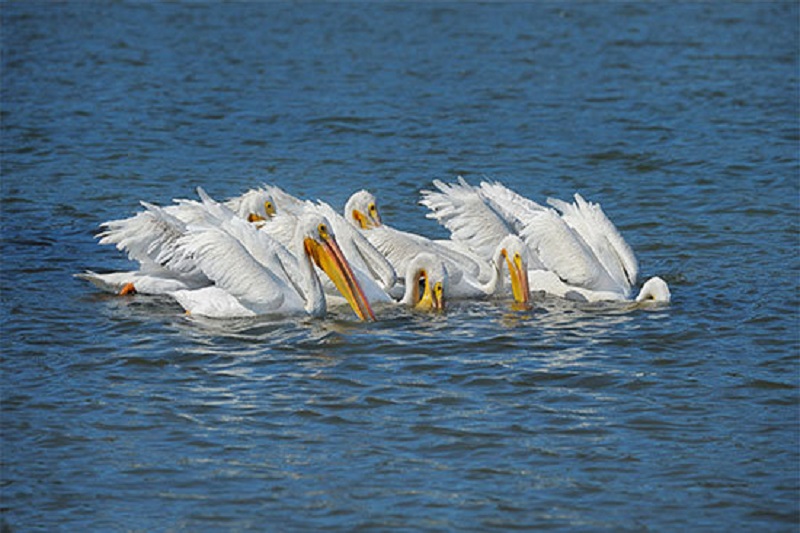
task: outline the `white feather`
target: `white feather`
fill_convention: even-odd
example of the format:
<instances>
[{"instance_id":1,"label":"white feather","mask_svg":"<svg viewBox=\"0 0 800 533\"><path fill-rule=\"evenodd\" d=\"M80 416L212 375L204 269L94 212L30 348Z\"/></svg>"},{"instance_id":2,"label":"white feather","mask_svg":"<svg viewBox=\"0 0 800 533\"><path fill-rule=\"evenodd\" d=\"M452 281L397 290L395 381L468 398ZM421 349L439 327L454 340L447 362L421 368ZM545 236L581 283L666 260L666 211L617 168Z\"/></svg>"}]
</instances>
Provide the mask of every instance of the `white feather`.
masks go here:
<instances>
[{"instance_id":1,"label":"white feather","mask_svg":"<svg viewBox=\"0 0 800 533\"><path fill-rule=\"evenodd\" d=\"M239 301L243 308L250 310L254 314L266 314L279 312L285 310L303 310L303 303L294 290L289 290L288 284L251 255L241 241L218 227L195 227L180 239L180 245L196 262L205 275L214 282L215 286ZM277 264L277 257L273 257L273 262ZM187 309L194 313L195 309Z\"/></svg>"},{"instance_id":2,"label":"white feather","mask_svg":"<svg viewBox=\"0 0 800 533\"><path fill-rule=\"evenodd\" d=\"M420 203L432 210L427 216L436 220L451 232L451 240L461 243L474 253L486 258L491 257L499 241L513 231L503 218L480 195L478 190L459 178L459 183L449 185L435 179L433 183L440 191L423 190Z\"/></svg>"},{"instance_id":3,"label":"white feather","mask_svg":"<svg viewBox=\"0 0 800 533\"><path fill-rule=\"evenodd\" d=\"M582 237L617 284L620 291L627 295L635 284L638 276L638 263L632 250L611 221L606 216L599 204L585 201L579 194L575 194L575 203L569 203L553 199L548 199L548 203L560 211L562 219Z\"/></svg>"},{"instance_id":4,"label":"white feather","mask_svg":"<svg viewBox=\"0 0 800 533\"><path fill-rule=\"evenodd\" d=\"M498 242L504 224L506 232L518 234L525 241L530 253L529 276L532 290L539 288L560 296L570 293L589 300L610 299L627 299L638 276L638 265L634 253L599 205L586 201L576 193L574 203L550 199L549 204L559 210L543 206L518 194L497 182L482 182L480 187L472 187L460 177L458 184L444 184L438 181L433 182L439 192L423 191L422 203L431 209L430 217L436 219L450 230L453 241L466 245L481 257L487 257L490 242Z\"/></svg>"}]
</instances>

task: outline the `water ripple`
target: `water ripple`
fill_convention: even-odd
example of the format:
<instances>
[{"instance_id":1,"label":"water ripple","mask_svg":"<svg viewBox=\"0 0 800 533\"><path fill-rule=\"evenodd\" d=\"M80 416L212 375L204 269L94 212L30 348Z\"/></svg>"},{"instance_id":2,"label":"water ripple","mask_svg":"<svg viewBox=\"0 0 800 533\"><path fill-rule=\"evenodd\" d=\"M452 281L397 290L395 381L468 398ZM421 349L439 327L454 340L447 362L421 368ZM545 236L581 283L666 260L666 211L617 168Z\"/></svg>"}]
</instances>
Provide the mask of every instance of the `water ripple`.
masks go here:
<instances>
[{"instance_id":1,"label":"water ripple","mask_svg":"<svg viewBox=\"0 0 800 533\"><path fill-rule=\"evenodd\" d=\"M281 530L678 530L793 530L798 522L798 388L797 279L797 98L797 5L782 2L735 4L722 11L706 4L521 4L464 5L104 4L3 5L2 108L3 151L0 325L2 531L113 530L258 530L268 523ZM377 309L379 322L359 324L348 309L333 309L327 318L212 320L186 316L169 298L105 296L72 277L77 271L130 269L125 256L95 240L99 222L135 213L140 199L162 204L191 195L198 184L222 199L266 181L341 208L351 191L368 186L378 197L387 224L442 239L447 232L425 217L418 190L460 174L472 182L495 178L537 201L575 193L600 203L637 253L643 277L661 275L673 288L673 304L661 307L575 303L537 296L530 311L512 311L505 301L454 302L446 314L432 316L393 306Z\"/></svg>"}]
</instances>

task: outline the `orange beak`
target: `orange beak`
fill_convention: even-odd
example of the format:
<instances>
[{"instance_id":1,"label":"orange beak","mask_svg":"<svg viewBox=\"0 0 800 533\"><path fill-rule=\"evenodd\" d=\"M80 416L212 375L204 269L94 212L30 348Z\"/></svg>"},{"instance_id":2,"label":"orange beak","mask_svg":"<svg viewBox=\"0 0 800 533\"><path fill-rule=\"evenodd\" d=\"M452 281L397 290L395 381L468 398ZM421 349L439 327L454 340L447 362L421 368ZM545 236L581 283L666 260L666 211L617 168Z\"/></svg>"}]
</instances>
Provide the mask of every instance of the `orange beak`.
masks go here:
<instances>
[{"instance_id":1,"label":"orange beak","mask_svg":"<svg viewBox=\"0 0 800 533\"><path fill-rule=\"evenodd\" d=\"M503 254L506 260L511 280L512 292L514 297L515 303L526 307L529 303L529 284L527 268L519 254L515 254L512 260L504 249Z\"/></svg>"},{"instance_id":2,"label":"orange beak","mask_svg":"<svg viewBox=\"0 0 800 533\"><path fill-rule=\"evenodd\" d=\"M375 316L364 293L354 275L348 261L343 254L336 241L331 235L319 242L310 238L306 238L305 243L306 250L316 263L328 276L342 295L346 299L357 316L362 320L376 320Z\"/></svg>"}]
</instances>

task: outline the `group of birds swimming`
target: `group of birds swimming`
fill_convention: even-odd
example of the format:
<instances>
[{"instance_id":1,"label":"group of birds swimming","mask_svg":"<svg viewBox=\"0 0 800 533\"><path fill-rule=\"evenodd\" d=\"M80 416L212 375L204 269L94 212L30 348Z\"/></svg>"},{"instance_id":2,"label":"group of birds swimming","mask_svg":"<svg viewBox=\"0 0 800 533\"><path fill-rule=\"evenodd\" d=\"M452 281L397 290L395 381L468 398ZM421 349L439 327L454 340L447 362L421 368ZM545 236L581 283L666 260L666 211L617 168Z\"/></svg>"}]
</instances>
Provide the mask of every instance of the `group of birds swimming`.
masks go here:
<instances>
[{"instance_id":1,"label":"group of birds swimming","mask_svg":"<svg viewBox=\"0 0 800 533\"><path fill-rule=\"evenodd\" d=\"M382 221L375 196L364 189L352 194L341 214L322 201L300 200L274 185L264 185L220 203L198 187L198 200L181 199L164 208L142 201L143 210L128 218L104 222L99 243L113 244L140 265L137 271L102 273L87 271L77 275L103 290L122 295L137 293L171 296L190 314L217 318L301 314L324 316L329 305L349 305L360 320L375 320L375 304L399 304L425 311L443 311L448 300L480 298L506 298L516 308L528 308L532 292L583 301L670 302L669 286L658 276L648 280L633 299L639 269L634 253L600 207L575 194L573 203L548 198L546 206L525 198L498 182L482 182L475 187L459 177L455 183L433 182L435 190L423 190L420 203L431 210L427 215L450 231L450 239L438 240L393 228Z\"/></svg>"}]
</instances>

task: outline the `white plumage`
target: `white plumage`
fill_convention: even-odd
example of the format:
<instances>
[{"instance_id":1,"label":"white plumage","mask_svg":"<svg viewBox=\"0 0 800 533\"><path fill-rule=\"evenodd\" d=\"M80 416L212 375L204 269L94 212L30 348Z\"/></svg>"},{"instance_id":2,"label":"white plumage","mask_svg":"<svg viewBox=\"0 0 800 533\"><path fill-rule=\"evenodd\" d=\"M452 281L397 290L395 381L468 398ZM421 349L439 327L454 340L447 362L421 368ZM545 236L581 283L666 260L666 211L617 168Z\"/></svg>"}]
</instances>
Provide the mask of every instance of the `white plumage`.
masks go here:
<instances>
[{"instance_id":1,"label":"white plumage","mask_svg":"<svg viewBox=\"0 0 800 533\"><path fill-rule=\"evenodd\" d=\"M529 280L531 289L544 291L557 296L595 301L629 299L638 275L638 264L633 252L598 204L587 202L577 193L574 204L552 199L547 200L551 207L545 207L516 193L499 183L483 183L475 188L460 178L457 184L450 184L434 181L437 191L424 191L421 203L431 210L428 216L437 220L451 232L452 239L475 251L480 256L487 257L489 246L510 233L520 235L530 252ZM662 279L649 285L649 292L655 299L669 301L669 291ZM651 290L659 285L660 291Z\"/></svg>"},{"instance_id":2,"label":"white plumage","mask_svg":"<svg viewBox=\"0 0 800 533\"><path fill-rule=\"evenodd\" d=\"M403 273L406 278L413 260L422 254L427 254L444 264L448 274L447 285L444 290L448 298L476 298L494 295L502 288L501 271L505 263L502 259L509 248L513 248L512 257L516 252L520 257L520 261L526 260L521 251L522 245L507 233L493 243L491 256L487 258L480 257L467 249L459 248L458 244L435 241L423 236L398 230L385 225L381 221L374 196L366 191L359 191L347 202L345 217L354 227L359 227L362 233L377 250L385 256L396 272ZM395 293L399 293L404 288L398 287ZM509 269L518 268L509 263ZM513 273L511 283L516 283ZM523 294L517 290L514 296Z\"/></svg>"},{"instance_id":3,"label":"white plumage","mask_svg":"<svg viewBox=\"0 0 800 533\"><path fill-rule=\"evenodd\" d=\"M573 203L549 198L545 206L521 196L499 183L482 182L477 188L460 178L456 184L433 181L437 191L423 190L421 203L432 211L428 214L448 229L452 238L443 242L383 225L373 194L362 189L348 199L343 214L336 213L327 203L300 200L274 186L264 185L219 204L198 187L200 201L181 199L164 208L142 201L143 210L132 217L104 222L99 243L112 244L139 264L139 271L100 274L90 271L77 275L104 290L121 293L170 294L191 313L218 317L305 313L323 316L329 303L348 303L361 319L375 319L368 302L400 302L422 309L443 309L445 298L474 298L494 295L504 290L507 271L514 300L527 304L529 291L543 291L561 297L592 301L629 299L638 277L638 264L633 251L599 206L575 193ZM671 297L668 285L656 276L644 283L635 301L668 302Z\"/></svg>"},{"instance_id":4,"label":"white plumage","mask_svg":"<svg viewBox=\"0 0 800 533\"><path fill-rule=\"evenodd\" d=\"M200 191L204 206L215 220L213 224L188 227L187 233L179 240L180 258L193 258L199 268L214 284L214 290L204 288L197 291L178 291L172 295L191 313L217 317L271 314L292 314L304 312L316 317L324 315L327 307L322 285L314 266L319 266L333 281L336 287L361 319L375 319L370 306L336 242L335 234L328 220L316 213L304 213L296 224L294 238L289 249L252 225L235 216L225 207L214 202Z\"/></svg>"},{"instance_id":5,"label":"white plumage","mask_svg":"<svg viewBox=\"0 0 800 533\"><path fill-rule=\"evenodd\" d=\"M315 213L326 218L337 236L337 240L363 290L371 302L390 302L389 292L397 283L397 276L393 267L379 251L359 232L328 204L321 201L313 202L296 199L286 193L282 193L283 200L276 208L276 214L261 226L261 230L267 233L283 244L288 246L299 218L306 214ZM323 281L326 293L333 295L332 286L329 282ZM280 205L289 205L289 210L281 209Z\"/></svg>"},{"instance_id":6,"label":"white plumage","mask_svg":"<svg viewBox=\"0 0 800 533\"><path fill-rule=\"evenodd\" d=\"M172 294L185 309L193 314L217 317L242 316L252 316L264 314L290 314L305 311L315 315L324 314L325 308L320 303L318 295L311 291L301 297L301 290L292 283L286 272L286 266L278 251L278 246L265 235L248 226L248 232L241 231L238 239L233 233L214 226L197 226L190 229L179 241L179 246L185 255L193 258L198 268L213 282L214 286L192 291L178 291ZM232 220L228 229L236 229L237 223ZM301 267L298 261L294 268Z\"/></svg>"},{"instance_id":7,"label":"white plumage","mask_svg":"<svg viewBox=\"0 0 800 533\"><path fill-rule=\"evenodd\" d=\"M372 310L337 243L330 223L320 213L304 213L293 225L293 235L289 248L241 218L227 206L214 201L201 189L197 189L202 202L183 200L167 209L145 204L146 210L129 219L104 224L108 229L102 236L103 241L115 243L142 266L139 272L100 274L87 272L79 276L106 290L119 290L171 295L190 313L215 317L227 317L305 313L320 317L326 313L326 300L315 265L328 274L334 286L361 319L375 319Z\"/></svg>"}]
</instances>

